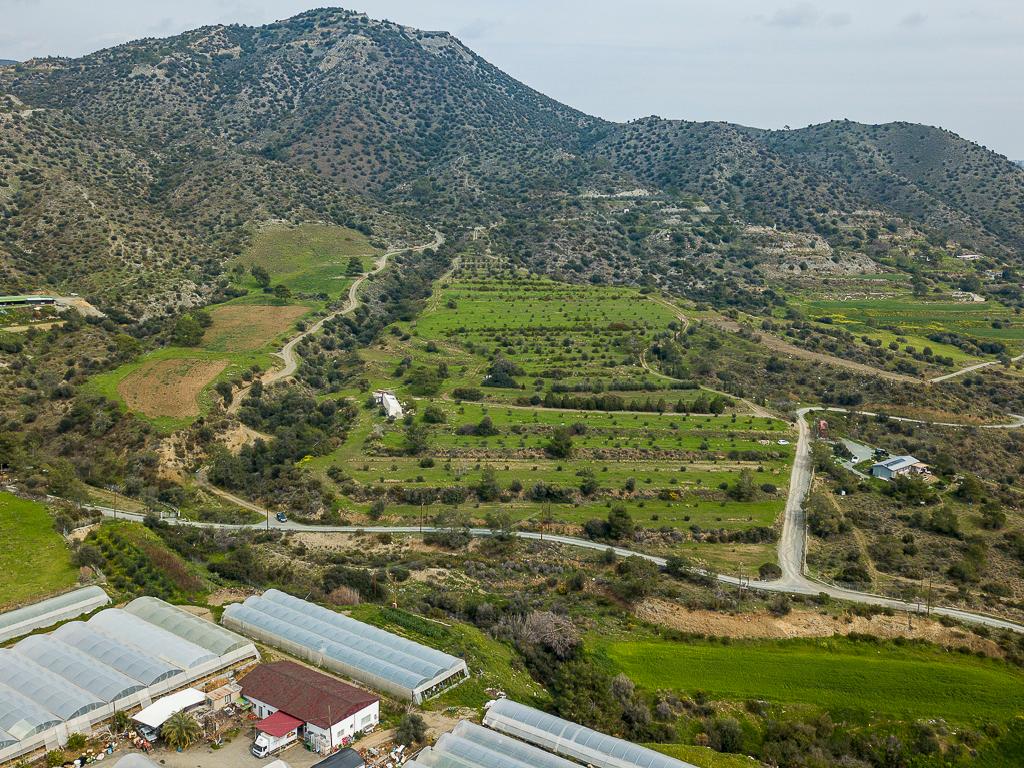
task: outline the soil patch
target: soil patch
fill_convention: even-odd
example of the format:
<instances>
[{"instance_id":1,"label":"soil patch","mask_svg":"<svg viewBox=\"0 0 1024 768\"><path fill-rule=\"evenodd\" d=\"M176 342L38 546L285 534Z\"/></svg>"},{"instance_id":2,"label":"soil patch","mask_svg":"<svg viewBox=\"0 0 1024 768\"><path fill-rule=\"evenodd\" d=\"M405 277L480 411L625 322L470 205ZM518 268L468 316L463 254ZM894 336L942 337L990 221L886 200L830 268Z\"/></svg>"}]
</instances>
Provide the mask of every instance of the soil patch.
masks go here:
<instances>
[{"instance_id":1,"label":"soil patch","mask_svg":"<svg viewBox=\"0 0 1024 768\"><path fill-rule=\"evenodd\" d=\"M189 418L199 415L198 395L229 363L225 360L207 360L191 358L149 360L119 383L118 391L130 409L151 417Z\"/></svg>"},{"instance_id":2,"label":"soil patch","mask_svg":"<svg viewBox=\"0 0 1024 768\"><path fill-rule=\"evenodd\" d=\"M904 638L924 640L949 648L965 648L995 657L1003 657L1003 652L996 643L955 627L945 627L941 623L915 615L909 628L906 614L863 616L833 616L807 610L794 610L786 616L777 616L767 613L732 614L703 610L690 610L666 600L649 599L638 605L635 611L638 618L685 632L748 639L778 639L843 636L853 633L869 634L884 639Z\"/></svg>"},{"instance_id":3,"label":"soil patch","mask_svg":"<svg viewBox=\"0 0 1024 768\"><path fill-rule=\"evenodd\" d=\"M203 346L211 350L236 351L248 351L260 348L291 327L296 320L308 312L310 308L306 306L228 305L212 309L210 313L213 323L205 332Z\"/></svg>"}]
</instances>

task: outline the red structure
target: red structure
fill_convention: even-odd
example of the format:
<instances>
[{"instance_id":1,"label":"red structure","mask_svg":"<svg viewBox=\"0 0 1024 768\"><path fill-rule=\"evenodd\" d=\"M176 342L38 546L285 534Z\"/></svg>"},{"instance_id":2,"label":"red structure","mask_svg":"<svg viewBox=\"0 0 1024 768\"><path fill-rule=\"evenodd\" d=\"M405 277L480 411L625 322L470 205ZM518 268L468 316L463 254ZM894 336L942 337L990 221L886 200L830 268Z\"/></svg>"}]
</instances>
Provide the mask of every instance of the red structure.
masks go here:
<instances>
[{"instance_id":1,"label":"red structure","mask_svg":"<svg viewBox=\"0 0 1024 768\"><path fill-rule=\"evenodd\" d=\"M817 424L817 435L818 439L827 440L829 432L828 422L824 419L820 419Z\"/></svg>"}]
</instances>

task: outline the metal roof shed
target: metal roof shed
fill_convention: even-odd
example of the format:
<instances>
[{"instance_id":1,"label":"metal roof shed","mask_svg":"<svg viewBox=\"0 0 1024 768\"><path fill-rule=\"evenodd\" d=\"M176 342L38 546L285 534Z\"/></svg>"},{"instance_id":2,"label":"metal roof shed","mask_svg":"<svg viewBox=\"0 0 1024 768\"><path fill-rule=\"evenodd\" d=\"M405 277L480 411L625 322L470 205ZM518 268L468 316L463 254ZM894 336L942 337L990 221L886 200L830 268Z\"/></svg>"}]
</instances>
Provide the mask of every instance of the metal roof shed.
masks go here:
<instances>
[{"instance_id":1,"label":"metal roof shed","mask_svg":"<svg viewBox=\"0 0 1024 768\"><path fill-rule=\"evenodd\" d=\"M507 699L502 699L489 704L483 720L485 726L547 750L599 768L696 768L692 765L632 743L588 728Z\"/></svg>"},{"instance_id":2,"label":"metal roof shed","mask_svg":"<svg viewBox=\"0 0 1024 768\"><path fill-rule=\"evenodd\" d=\"M173 715L179 712L204 703L206 699L205 693L193 688L188 688L161 698L134 715L132 719L151 728L159 728Z\"/></svg>"}]
</instances>

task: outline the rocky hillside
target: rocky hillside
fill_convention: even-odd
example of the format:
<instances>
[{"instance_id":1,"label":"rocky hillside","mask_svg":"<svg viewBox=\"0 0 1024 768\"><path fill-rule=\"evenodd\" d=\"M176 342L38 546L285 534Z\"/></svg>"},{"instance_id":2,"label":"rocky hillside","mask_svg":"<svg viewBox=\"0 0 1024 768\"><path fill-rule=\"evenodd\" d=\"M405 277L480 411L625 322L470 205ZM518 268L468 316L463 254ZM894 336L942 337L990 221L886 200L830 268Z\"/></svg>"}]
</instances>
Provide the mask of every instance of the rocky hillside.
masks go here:
<instances>
[{"instance_id":1,"label":"rocky hillside","mask_svg":"<svg viewBox=\"0 0 1024 768\"><path fill-rule=\"evenodd\" d=\"M708 205L718 231L671 241L672 256L685 273L687 258L707 252L707 242L729 242L723 226L776 226L832 238L860 210L881 211L911 222L941 242L945 238L1010 259L1024 249L1024 171L1004 158L945 131L908 124L873 126L836 122L795 131L763 131L722 123L696 123L648 118L619 126L588 116L532 90L489 64L448 33L426 32L342 10L322 9L259 28L234 25L206 27L166 39L139 40L76 59L40 59L0 68L0 168L0 266L12 287L56 286L89 293L102 304L151 305L155 293L168 308L201 298L223 261L245 241L248 224L266 218L334 220L372 230L382 239L398 240L434 222L450 230L503 222L510 247L541 265L555 246L578 264L581 277L601 271L585 263L606 262L605 271L633 277L645 267L647 243L665 238L656 228L648 235L613 216L595 223L584 195L642 188L667 197L683 197Z\"/></svg>"}]
</instances>

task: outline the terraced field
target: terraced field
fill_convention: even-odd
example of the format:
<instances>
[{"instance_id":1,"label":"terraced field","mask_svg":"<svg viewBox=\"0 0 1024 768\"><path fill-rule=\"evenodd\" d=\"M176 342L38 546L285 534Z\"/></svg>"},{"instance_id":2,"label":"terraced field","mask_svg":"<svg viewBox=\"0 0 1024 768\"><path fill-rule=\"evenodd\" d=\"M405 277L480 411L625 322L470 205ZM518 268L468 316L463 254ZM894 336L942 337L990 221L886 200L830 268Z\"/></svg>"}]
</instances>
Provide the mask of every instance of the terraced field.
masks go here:
<instances>
[{"instance_id":1,"label":"terraced field","mask_svg":"<svg viewBox=\"0 0 1024 768\"><path fill-rule=\"evenodd\" d=\"M352 521L457 519L480 523L503 514L519 524L578 533L587 521L608 517L611 508L623 506L638 526L661 531L647 543L654 549L679 549L717 567L752 566L774 559L772 529L783 508L793 450L788 424L752 415L717 393L654 377L641 366L641 357L657 335L681 330L675 313L635 289L569 285L511 270L499 262L471 259L438 285L426 311L412 322L398 324L379 344L363 351L370 388L393 390L409 413L392 423L367 402L343 446L332 454L303 462L343 495L341 516ZM340 392L366 402L366 392Z\"/></svg>"}]
</instances>

